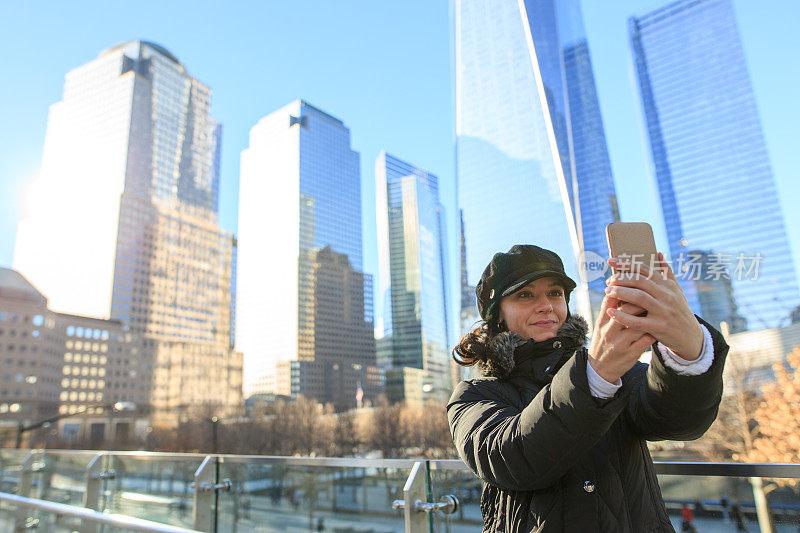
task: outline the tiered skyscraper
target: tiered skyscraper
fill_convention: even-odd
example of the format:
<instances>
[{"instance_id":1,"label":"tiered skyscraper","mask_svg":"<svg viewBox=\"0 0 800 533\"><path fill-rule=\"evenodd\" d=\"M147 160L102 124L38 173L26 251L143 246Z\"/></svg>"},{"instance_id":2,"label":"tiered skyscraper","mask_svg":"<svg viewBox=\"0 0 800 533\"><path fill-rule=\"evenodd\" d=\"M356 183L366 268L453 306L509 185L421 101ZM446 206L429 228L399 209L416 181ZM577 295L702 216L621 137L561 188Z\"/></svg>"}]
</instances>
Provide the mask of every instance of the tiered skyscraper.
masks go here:
<instances>
[{"instance_id":1,"label":"tiered skyscraper","mask_svg":"<svg viewBox=\"0 0 800 533\"><path fill-rule=\"evenodd\" d=\"M671 256L675 264L688 267L683 284L691 305L710 322L728 321L732 331L776 327L788 320L791 310L800 303L800 293L776 189L732 7L729 0L679 0L628 22L655 177L657 182ZM700 268L693 271L690 259L700 263ZM731 280L720 284L723 273Z\"/></svg>"},{"instance_id":2,"label":"tiered skyscraper","mask_svg":"<svg viewBox=\"0 0 800 533\"><path fill-rule=\"evenodd\" d=\"M493 254L519 243L532 243L554 250L563 258L568 274L579 281L577 258L583 249L605 255L605 225L620 219L593 76L577 0L492 0L455 0L456 111L458 202L462 213L469 285L475 285ZM581 283L575 299L582 313L589 313L590 298L597 306L602 296L603 280L599 278L589 285Z\"/></svg>"},{"instance_id":3,"label":"tiered skyscraper","mask_svg":"<svg viewBox=\"0 0 800 533\"><path fill-rule=\"evenodd\" d=\"M242 152L240 179L237 326L237 345L244 353L248 389L252 390L257 380L270 373L273 392L294 397L300 394L336 404L337 408L354 407L359 384L367 398L374 397L381 380L375 364L372 303L372 278L362 272L362 238L359 154L350 148L350 133L342 121L302 101L295 101L261 119L251 130L249 147Z\"/></svg>"},{"instance_id":4,"label":"tiered skyscraper","mask_svg":"<svg viewBox=\"0 0 800 533\"><path fill-rule=\"evenodd\" d=\"M448 331L446 237L444 212L439 200L437 177L382 151L376 162L376 200L381 294L390 300L390 316L385 319L385 337L380 341L382 365L386 366L386 390L390 401L404 400L414 405L430 400L445 403L452 392Z\"/></svg>"},{"instance_id":5,"label":"tiered skyscraper","mask_svg":"<svg viewBox=\"0 0 800 533\"><path fill-rule=\"evenodd\" d=\"M144 339L143 349L152 356L152 404L157 422L172 423L196 406L206 406L221 414L241 403L241 355L232 349L230 336L234 237L217 226L221 124L210 117L210 89L190 75L176 57L157 44L132 40L102 52L98 58L66 74L63 99L51 107L40 175L33 192L31 214L20 222L13 266L50 297L52 308L79 314L117 319Z\"/></svg>"}]
</instances>

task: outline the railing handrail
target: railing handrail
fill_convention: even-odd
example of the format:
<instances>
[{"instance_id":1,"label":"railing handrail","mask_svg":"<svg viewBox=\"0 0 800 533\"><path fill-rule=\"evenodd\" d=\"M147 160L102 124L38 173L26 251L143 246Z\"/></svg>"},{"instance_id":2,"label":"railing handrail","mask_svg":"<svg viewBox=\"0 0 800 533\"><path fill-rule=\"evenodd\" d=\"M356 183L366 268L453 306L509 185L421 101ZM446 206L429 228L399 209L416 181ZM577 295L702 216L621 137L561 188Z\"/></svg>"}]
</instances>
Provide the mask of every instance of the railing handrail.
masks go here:
<instances>
[{"instance_id":1,"label":"railing handrail","mask_svg":"<svg viewBox=\"0 0 800 533\"><path fill-rule=\"evenodd\" d=\"M74 506L0 492L0 500L19 506L33 508L60 515L75 517L80 519L146 533L202 533L195 530L188 529L117 514L100 512L81 507Z\"/></svg>"},{"instance_id":2,"label":"railing handrail","mask_svg":"<svg viewBox=\"0 0 800 533\"><path fill-rule=\"evenodd\" d=\"M194 459L201 463L207 456L216 457L220 463L246 464L279 464L289 466L333 467L346 468L384 468L411 469L416 462L426 460L421 458L411 459L379 459L344 457L302 457L255 455L185 453L137 451L114 451L43 449L42 453L60 456L75 456L104 454L119 457L134 457L151 461L162 461ZM673 475L745 477L800 478L800 464L792 463L743 463L709 462L654 461L656 474ZM468 467L459 459L447 459L443 460L428 460L431 470L469 471Z\"/></svg>"},{"instance_id":3,"label":"railing handrail","mask_svg":"<svg viewBox=\"0 0 800 533\"><path fill-rule=\"evenodd\" d=\"M741 463L707 462L654 461L655 470L657 474L670 475L743 477L786 478L800 478L800 464L790 463ZM431 460L430 465L431 470L444 470L469 471L468 467L460 460Z\"/></svg>"},{"instance_id":4,"label":"railing handrail","mask_svg":"<svg viewBox=\"0 0 800 533\"><path fill-rule=\"evenodd\" d=\"M248 463L283 464L297 466L343 467L368 468L388 468L411 469L415 462L426 459L379 459L348 457L307 457L225 454L133 451L77 450L55 449L37 449L32 451L59 456L94 456L101 454L117 457L133 457L153 461L168 461L178 459L193 459L201 462L208 456L218 458L220 463Z\"/></svg>"},{"instance_id":5,"label":"railing handrail","mask_svg":"<svg viewBox=\"0 0 800 533\"><path fill-rule=\"evenodd\" d=\"M709 462L690 462L656 461L655 466L656 474L671 475L718 476L735 477L789 478L800 478L800 464L788 463L731 463Z\"/></svg>"}]
</instances>

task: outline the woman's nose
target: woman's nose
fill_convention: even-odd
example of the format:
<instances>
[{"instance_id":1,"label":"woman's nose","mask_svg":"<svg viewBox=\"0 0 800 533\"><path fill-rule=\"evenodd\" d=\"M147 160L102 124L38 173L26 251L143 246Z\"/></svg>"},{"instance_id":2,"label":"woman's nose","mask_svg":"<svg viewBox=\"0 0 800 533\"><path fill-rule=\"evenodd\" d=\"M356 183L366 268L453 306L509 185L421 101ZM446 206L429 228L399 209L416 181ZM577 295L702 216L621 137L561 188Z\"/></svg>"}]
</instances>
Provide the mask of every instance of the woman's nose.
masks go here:
<instances>
[{"instance_id":1,"label":"woman's nose","mask_svg":"<svg viewBox=\"0 0 800 533\"><path fill-rule=\"evenodd\" d=\"M535 308L537 312L550 312L553 308L552 302L546 296L538 299L536 302Z\"/></svg>"}]
</instances>

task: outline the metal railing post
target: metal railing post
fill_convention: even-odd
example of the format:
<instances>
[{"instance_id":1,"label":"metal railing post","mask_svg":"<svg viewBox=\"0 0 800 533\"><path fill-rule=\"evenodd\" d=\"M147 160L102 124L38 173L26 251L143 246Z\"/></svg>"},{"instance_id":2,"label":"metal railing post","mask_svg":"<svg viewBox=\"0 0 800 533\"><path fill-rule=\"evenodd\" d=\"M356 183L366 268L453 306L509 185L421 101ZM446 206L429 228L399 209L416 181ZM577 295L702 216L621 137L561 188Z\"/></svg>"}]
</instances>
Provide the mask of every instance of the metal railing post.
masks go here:
<instances>
[{"instance_id":1,"label":"metal railing post","mask_svg":"<svg viewBox=\"0 0 800 533\"><path fill-rule=\"evenodd\" d=\"M215 464L215 458L211 456L207 456L194 474L194 481L192 485L194 489L193 518L193 528L196 530L212 533L214 512L213 507L215 491L203 490L210 485L214 486L216 473Z\"/></svg>"},{"instance_id":2,"label":"metal railing post","mask_svg":"<svg viewBox=\"0 0 800 533\"><path fill-rule=\"evenodd\" d=\"M17 494L24 497L30 496L34 472L38 471L41 469L36 467L36 460L37 452L32 451L27 454L22 462L20 478L18 483Z\"/></svg>"},{"instance_id":3,"label":"metal railing post","mask_svg":"<svg viewBox=\"0 0 800 533\"><path fill-rule=\"evenodd\" d=\"M85 474L86 488L83 500L83 506L90 509L99 510L100 497L103 468L103 454L96 454L87 465Z\"/></svg>"},{"instance_id":4,"label":"metal railing post","mask_svg":"<svg viewBox=\"0 0 800 533\"><path fill-rule=\"evenodd\" d=\"M20 477L17 488L17 495L24 497L30 497L32 490L34 473L42 470L43 466L37 459L39 452L34 451L30 451L22 461ZM17 511L15 521L15 531L22 531L36 525L36 521L29 511L20 507Z\"/></svg>"},{"instance_id":5,"label":"metal railing post","mask_svg":"<svg viewBox=\"0 0 800 533\"><path fill-rule=\"evenodd\" d=\"M417 511L420 503L426 502L427 498L427 491L425 471L425 464L419 461L414 463L403 489L404 499L393 502L393 508L398 509L403 508L404 517L405 533L421 533L429 531L428 520L428 515Z\"/></svg>"},{"instance_id":6,"label":"metal railing post","mask_svg":"<svg viewBox=\"0 0 800 533\"><path fill-rule=\"evenodd\" d=\"M429 461L415 462L404 486L404 500L394 500L392 504L393 509L402 509L404 513L405 533L421 533L433 530L434 525L434 515L438 513L446 515L456 512L459 508L459 502L456 496L450 494L442 496L440 502L436 503L428 502L429 494L428 489Z\"/></svg>"},{"instance_id":7,"label":"metal railing post","mask_svg":"<svg viewBox=\"0 0 800 533\"><path fill-rule=\"evenodd\" d=\"M100 511L100 498L102 491L102 486L103 480L113 475L113 472L107 472L104 468L104 454L98 454L87 464L85 477L86 483L86 488L83 500L83 507L97 511ZM98 530L98 523L83 521L81 527L81 533L96 533Z\"/></svg>"},{"instance_id":8,"label":"metal railing post","mask_svg":"<svg viewBox=\"0 0 800 533\"><path fill-rule=\"evenodd\" d=\"M750 477L749 480L751 484L754 496L754 500L759 528L762 533L774 533L775 530L770 510L766 492L764 487L762 478L758 477Z\"/></svg>"}]
</instances>

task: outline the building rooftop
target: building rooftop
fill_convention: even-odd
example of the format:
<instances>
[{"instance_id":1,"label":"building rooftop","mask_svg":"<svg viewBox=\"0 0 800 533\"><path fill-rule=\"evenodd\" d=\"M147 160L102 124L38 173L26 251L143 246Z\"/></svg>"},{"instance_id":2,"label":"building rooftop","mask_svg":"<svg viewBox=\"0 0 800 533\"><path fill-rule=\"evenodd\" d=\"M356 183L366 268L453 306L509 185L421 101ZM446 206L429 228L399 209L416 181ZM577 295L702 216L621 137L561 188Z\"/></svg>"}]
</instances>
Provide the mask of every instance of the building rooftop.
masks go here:
<instances>
[{"instance_id":1,"label":"building rooftop","mask_svg":"<svg viewBox=\"0 0 800 533\"><path fill-rule=\"evenodd\" d=\"M153 42L141 40L129 40L116 45L104 51L99 55L103 55L110 52L124 48L132 44L136 44L137 43L151 48L181 66L182 65L175 55L162 46Z\"/></svg>"},{"instance_id":2,"label":"building rooftop","mask_svg":"<svg viewBox=\"0 0 800 533\"><path fill-rule=\"evenodd\" d=\"M48 304L45 296L41 293L23 276L18 272L11 269L0 267L0 298L4 298L27 301L44 305Z\"/></svg>"}]
</instances>

